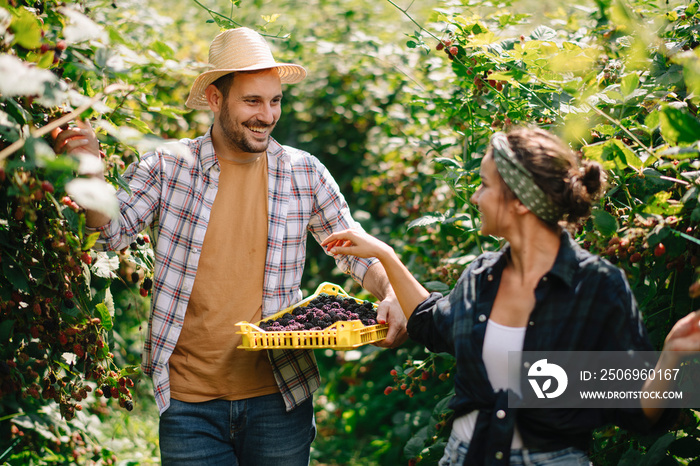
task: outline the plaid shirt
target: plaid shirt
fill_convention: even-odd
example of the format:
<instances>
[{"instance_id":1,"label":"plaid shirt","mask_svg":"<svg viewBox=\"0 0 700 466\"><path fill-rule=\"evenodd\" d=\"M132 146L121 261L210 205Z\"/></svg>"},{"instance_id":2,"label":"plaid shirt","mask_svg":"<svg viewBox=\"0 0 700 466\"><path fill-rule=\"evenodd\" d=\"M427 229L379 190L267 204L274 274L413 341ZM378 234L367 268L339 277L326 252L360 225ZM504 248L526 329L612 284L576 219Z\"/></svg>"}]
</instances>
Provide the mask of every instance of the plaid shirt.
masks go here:
<instances>
[{"instance_id":1,"label":"plaid shirt","mask_svg":"<svg viewBox=\"0 0 700 466\"><path fill-rule=\"evenodd\" d=\"M594 428L610 423L640 431L652 429L641 409L594 409L508 408L508 392L501 390L495 393L490 383L482 357L485 331L510 250L508 246L501 251L483 254L471 263L447 298L434 293L416 309L408 321L407 328L410 337L426 345L431 351L449 353L456 356L455 395L450 404L456 418L477 409L479 413L465 464L507 465L513 431L516 419L526 448L553 451L573 446L586 450ZM581 249L565 231L561 236L561 245L552 269L542 277L535 291L536 304L530 315L522 351L653 351L631 290L623 272L608 262ZM669 424L678 412L668 408L654 429Z\"/></svg>"},{"instance_id":2,"label":"plaid shirt","mask_svg":"<svg viewBox=\"0 0 700 466\"><path fill-rule=\"evenodd\" d=\"M116 193L120 203L120 217L102 227L101 242L107 249L118 250L126 247L148 226L152 226L155 255L154 283L147 337L144 344L142 368L153 379L155 397L161 413L169 407L170 393L168 360L176 345L185 317L211 210L217 191L220 167L213 147L210 130L199 138L181 140L190 150L194 158L191 164L164 148L145 155L140 161L129 166L124 175L130 186L131 194L122 189ZM346 203L332 177L318 159L305 152L279 144L273 139L268 148L268 245L264 274L262 314L264 318L299 301L302 297L300 283L305 262L307 231L320 242L332 232L348 228L361 228L352 218ZM269 355L276 380L289 411L310 397L320 384L320 376L312 350L269 350ZM361 283L368 268L374 261L339 255L335 260L340 269Z\"/></svg>"}]
</instances>

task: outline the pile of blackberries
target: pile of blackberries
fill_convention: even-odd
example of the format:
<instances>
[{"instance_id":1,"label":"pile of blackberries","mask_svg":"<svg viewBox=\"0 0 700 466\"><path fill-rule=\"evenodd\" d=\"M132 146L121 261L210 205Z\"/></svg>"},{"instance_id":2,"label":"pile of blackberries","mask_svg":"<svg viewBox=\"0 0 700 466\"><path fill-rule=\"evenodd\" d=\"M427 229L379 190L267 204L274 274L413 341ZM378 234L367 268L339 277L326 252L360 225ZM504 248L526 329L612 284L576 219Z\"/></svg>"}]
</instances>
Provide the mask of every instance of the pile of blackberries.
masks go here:
<instances>
[{"instance_id":1,"label":"pile of blackberries","mask_svg":"<svg viewBox=\"0 0 700 466\"><path fill-rule=\"evenodd\" d=\"M339 321L359 320L366 326L376 325L377 312L370 301L358 302L354 299L322 293L319 296L310 301L306 305L300 306L285 314L275 319L261 322L259 326L263 331L289 331L322 330Z\"/></svg>"}]
</instances>

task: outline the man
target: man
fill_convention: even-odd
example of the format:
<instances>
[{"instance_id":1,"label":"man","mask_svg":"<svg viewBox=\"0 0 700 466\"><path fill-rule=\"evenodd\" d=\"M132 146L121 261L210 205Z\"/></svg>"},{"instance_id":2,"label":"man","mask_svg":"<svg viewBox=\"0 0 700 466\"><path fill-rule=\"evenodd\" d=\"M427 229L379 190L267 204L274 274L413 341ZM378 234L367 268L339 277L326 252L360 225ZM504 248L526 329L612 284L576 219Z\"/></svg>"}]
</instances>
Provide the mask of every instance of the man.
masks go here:
<instances>
[{"instance_id":1,"label":"man","mask_svg":"<svg viewBox=\"0 0 700 466\"><path fill-rule=\"evenodd\" d=\"M275 62L266 41L257 33L244 27L221 32L211 44L209 56L210 70L197 77L186 103L191 108L212 110L215 122L205 136L183 141L195 158L191 164L164 149L148 154L124 172L132 193L119 190L120 216L116 221L96 212L87 212L87 226L101 230L101 241L108 249L120 249L131 243L139 232L150 225L153 229L155 254L154 287L148 335L144 344L143 369L153 379L155 395L160 411L160 445L163 464L308 465L311 442L315 435L312 395L320 380L312 350L249 352L237 349L240 339L235 322L260 320L300 300L307 230L320 242L334 231L360 227L352 218L338 187L324 166L310 154L278 144L270 135L281 115L282 83L297 83L307 75L299 65ZM375 261L337 256L337 265L380 300L378 320L390 323L388 337L378 345L392 347L405 341L405 320L381 264ZM99 150L92 128L79 122L78 126L57 135L56 150Z\"/></svg>"}]
</instances>

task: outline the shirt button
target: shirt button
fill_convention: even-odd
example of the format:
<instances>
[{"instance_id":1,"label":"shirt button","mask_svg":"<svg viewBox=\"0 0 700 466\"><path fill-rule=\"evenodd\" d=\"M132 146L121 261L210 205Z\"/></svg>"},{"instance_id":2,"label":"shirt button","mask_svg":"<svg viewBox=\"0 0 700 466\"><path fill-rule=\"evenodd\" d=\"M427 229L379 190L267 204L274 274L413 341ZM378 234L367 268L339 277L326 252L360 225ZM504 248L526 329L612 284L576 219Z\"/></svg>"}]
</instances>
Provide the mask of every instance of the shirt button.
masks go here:
<instances>
[{"instance_id":1,"label":"shirt button","mask_svg":"<svg viewBox=\"0 0 700 466\"><path fill-rule=\"evenodd\" d=\"M529 321L529 326L534 326L535 324L535 322L533 321Z\"/></svg>"},{"instance_id":2,"label":"shirt button","mask_svg":"<svg viewBox=\"0 0 700 466\"><path fill-rule=\"evenodd\" d=\"M480 316L479 314L478 320L481 322L483 322L487 320L487 316L486 318L485 314L481 314Z\"/></svg>"},{"instance_id":3,"label":"shirt button","mask_svg":"<svg viewBox=\"0 0 700 466\"><path fill-rule=\"evenodd\" d=\"M489 281L493 281L493 276L494 275L490 274L487 276L487 280Z\"/></svg>"},{"instance_id":4,"label":"shirt button","mask_svg":"<svg viewBox=\"0 0 700 466\"><path fill-rule=\"evenodd\" d=\"M497 451L494 456L495 456L496 459L499 460L503 459L504 455L503 452L499 451Z\"/></svg>"},{"instance_id":5,"label":"shirt button","mask_svg":"<svg viewBox=\"0 0 700 466\"><path fill-rule=\"evenodd\" d=\"M546 282L547 280L548 282L548 277L546 276L545 275L542 279L542 281Z\"/></svg>"},{"instance_id":6,"label":"shirt button","mask_svg":"<svg viewBox=\"0 0 700 466\"><path fill-rule=\"evenodd\" d=\"M504 419L506 416L506 412L503 410L498 410L496 414L497 418L500 419Z\"/></svg>"},{"instance_id":7,"label":"shirt button","mask_svg":"<svg viewBox=\"0 0 700 466\"><path fill-rule=\"evenodd\" d=\"M530 363L526 361L523 365L527 370L530 366Z\"/></svg>"}]
</instances>

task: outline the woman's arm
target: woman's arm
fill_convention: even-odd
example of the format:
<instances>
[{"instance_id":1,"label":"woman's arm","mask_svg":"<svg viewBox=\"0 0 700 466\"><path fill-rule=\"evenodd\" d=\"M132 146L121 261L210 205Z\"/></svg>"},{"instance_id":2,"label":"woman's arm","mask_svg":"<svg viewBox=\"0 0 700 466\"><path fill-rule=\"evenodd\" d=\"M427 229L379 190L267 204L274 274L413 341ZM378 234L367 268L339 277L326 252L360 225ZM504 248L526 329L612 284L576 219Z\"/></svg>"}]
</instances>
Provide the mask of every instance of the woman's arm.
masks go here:
<instances>
[{"instance_id":1,"label":"woman's arm","mask_svg":"<svg viewBox=\"0 0 700 466\"><path fill-rule=\"evenodd\" d=\"M362 231L354 230L345 230L330 235L320 244L332 254L352 255L365 258L376 257L382 264L401 307L407 318L411 315L417 306L429 297L429 293L413 276L400 260L393 249L385 243Z\"/></svg>"},{"instance_id":2,"label":"woman's arm","mask_svg":"<svg viewBox=\"0 0 700 466\"><path fill-rule=\"evenodd\" d=\"M656 366L655 370L662 371L679 367L683 353L700 351L700 311L696 311L689 314L677 322L666 337L663 349ZM641 399L642 408L646 416L653 422L659 419L665 407L665 399L654 399L650 397ZM673 381L662 378L647 379L642 390L649 392L673 390Z\"/></svg>"}]
</instances>

